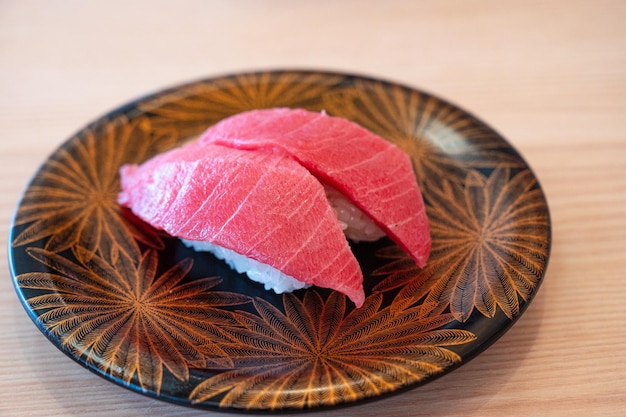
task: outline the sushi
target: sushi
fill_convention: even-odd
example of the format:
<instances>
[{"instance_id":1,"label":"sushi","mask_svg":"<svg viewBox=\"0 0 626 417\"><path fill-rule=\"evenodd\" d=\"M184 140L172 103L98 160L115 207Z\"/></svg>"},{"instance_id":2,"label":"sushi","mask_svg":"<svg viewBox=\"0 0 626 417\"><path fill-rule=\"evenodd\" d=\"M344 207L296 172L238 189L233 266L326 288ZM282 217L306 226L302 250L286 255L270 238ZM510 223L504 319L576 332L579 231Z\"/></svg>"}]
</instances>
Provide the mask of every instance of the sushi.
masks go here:
<instances>
[{"instance_id":1,"label":"sushi","mask_svg":"<svg viewBox=\"0 0 626 417\"><path fill-rule=\"evenodd\" d=\"M313 112L300 109L275 108L245 112L223 120L207 130L200 138L200 142L253 150L280 148L293 157L329 188L344 196L377 225L386 235L411 256L420 267L424 266L428 258L431 244L429 225L423 200L409 156L392 143L354 123L343 118L330 116L322 112Z\"/></svg>"},{"instance_id":2,"label":"sushi","mask_svg":"<svg viewBox=\"0 0 626 417\"><path fill-rule=\"evenodd\" d=\"M335 289L345 294L359 307L364 301L361 271L320 183L302 166L279 150L267 152L255 152L193 142L184 146L159 155L141 165L124 165L120 172L122 190L118 196L118 203L130 207L134 214L154 227L183 240L185 244L199 250L208 250L240 272L246 272L250 278L278 292L289 291L311 285Z\"/></svg>"},{"instance_id":3,"label":"sushi","mask_svg":"<svg viewBox=\"0 0 626 417\"><path fill-rule=\"evenodd\" d=\"M423 200L408 156L394 145L361 127L344 119L298 109L269 109L244 112L226 119L207 129L198 140L159 155L139 165L125 165L120 169L121 189L117 201L154 227L181 239L184 244L198 250L209 251L239 272L279 293L314 285L341 291L359 307L364 303L363 278L359 264L351 251L349 241L373 241L387 235L411 256L419 266L425 265L430 249L430 233Z\"/></svg>"}]
</instances>

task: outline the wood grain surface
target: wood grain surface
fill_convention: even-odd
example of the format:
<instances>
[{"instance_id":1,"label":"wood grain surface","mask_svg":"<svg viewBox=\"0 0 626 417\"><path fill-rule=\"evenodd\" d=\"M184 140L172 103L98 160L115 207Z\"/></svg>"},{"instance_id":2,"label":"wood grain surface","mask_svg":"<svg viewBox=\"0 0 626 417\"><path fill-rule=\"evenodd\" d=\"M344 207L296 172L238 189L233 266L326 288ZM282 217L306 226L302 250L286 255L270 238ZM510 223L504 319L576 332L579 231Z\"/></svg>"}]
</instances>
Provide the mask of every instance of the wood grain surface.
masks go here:
<instances>
[{"instance_id":1,"label":"wood grain surface","mask_svg":"<svg viewBox=\"0 0 626 417\"><path fill-rule=\"evenodd\" d=\"M241 71L283 68L332 70L374 76L425 89L470 110L505 136L532 166L549 200L554 240L548 272L535 300L515 325L498 342L464 366L424 387L366 404L315 414L350 416L532 416L622 416L626 411L626 299L626 3L622 1L449 1L435 2L390 0L384 3L364 1L134 1L52 2L4 0L0 4L0 232L6 237L0 240L0 416L177 416L234 415L201 411L160 402L123 389L83 369L48 342L27 316L13 289L6 253L12 213L28 180L45 158L78 129L111 109L150 92L191 80Z\"/></svg>"}]
</instances>

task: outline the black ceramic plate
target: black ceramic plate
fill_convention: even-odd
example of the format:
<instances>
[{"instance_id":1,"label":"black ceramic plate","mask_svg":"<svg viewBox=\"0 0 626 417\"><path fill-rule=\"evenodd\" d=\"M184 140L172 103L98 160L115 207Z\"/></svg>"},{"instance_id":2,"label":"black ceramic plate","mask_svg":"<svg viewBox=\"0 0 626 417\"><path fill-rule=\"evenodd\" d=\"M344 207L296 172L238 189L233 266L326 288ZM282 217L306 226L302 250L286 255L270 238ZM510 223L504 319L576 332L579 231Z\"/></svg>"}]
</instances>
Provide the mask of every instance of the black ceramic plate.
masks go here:
<instances>
[{"instance_id":1,"label":"black ceramic plate","mask_svg":"<svg viewBox=\"0 0 626 417\"><path fill-rule=\"evenodd\" d=\"M10 260L16 291L30 317L49 340L74 360L110 381L156 398L201 408L240 410L302 410L357 403L422 385L458 367L493 343L521 315L537 291L545 271L550 248L550 223L546 201L534 174L516 151L498 134L470 114L434 96L396 84L357 76L319 72L277 71L233 75L196 82L140 99L104 116L76 134L51 155L34 176L18 206L10 236ZM426 202L432 230L432 256L423 270L388 239L352 246L365 275L366 302L360 310L336 292L314 288L278 296L237 275L211 255L191 252L177 241L145 225L115 203L119 187L118 169L122 164L141 161L193 138L220 119L253 108L282 107L314 109L351 119L399 146L411 156Z\"/></svg>"}]
</instances>

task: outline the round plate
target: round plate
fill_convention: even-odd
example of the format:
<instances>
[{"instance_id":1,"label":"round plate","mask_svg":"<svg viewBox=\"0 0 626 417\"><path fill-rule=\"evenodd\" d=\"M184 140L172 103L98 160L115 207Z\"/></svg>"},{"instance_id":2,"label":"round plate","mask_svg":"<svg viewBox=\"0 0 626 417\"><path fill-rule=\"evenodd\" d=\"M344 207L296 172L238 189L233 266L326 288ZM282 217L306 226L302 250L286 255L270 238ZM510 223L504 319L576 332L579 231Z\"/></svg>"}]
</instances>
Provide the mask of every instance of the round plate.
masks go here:
<instances>
[{"instance_id":1,"label":"round plate","mask_svg":"<svg viewBox=\"0 0 626 417\"><path fill-rule=\"evenodd\" d=\"M458 367L493 343L525 310L542 281L549 256L551 226L545 198L536 178L519 154L498 134L470 114L434 96L393 83L346 74L297 71L277 71L240 74L195 82L137 100L95 121L62 145L37 171L16 210L10 237L10 263L18 296L38 328L69 357L110 381L155 398L201 408L240 410L302 410L357 403L422 385ZM208 253L194 253L172 238L150 228L115 203L119 187L118 169L124 163L137 163L191 139L222 118L247 110L280 106L321 111L353 120L399 146L411 156L428 209L433 241L431 257L425 269L419 269L409 257L388 239L352 245L365 275L366 302L357 310L341 294L316 287L279 296L236 274Z\"/></svg>"}]
</instances>

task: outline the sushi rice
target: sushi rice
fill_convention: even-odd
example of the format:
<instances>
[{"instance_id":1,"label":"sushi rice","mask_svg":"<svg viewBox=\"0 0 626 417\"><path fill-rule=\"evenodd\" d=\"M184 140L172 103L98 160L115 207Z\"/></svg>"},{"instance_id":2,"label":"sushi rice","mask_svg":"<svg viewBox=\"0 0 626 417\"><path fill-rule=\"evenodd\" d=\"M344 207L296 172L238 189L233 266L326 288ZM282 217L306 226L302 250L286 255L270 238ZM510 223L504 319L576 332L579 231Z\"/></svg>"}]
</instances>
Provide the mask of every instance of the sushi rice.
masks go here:
<instances>
[{"instance_id":1,"label":"sushi rice","mask_svg":"<svg viewBox=\"0 0 626 417\"><path fill-rule=\"evenodd\" d=\"M205 241L195 241L180 239L185 245L197 251L204 251L209 252L219 259L224 261L231 268L239 273L245 273L251 280L263 284L266 290L272 290L278 294L288 292L312 286L287 275L269 265L262 263L231 250ZM374 241L386 235L374 222L341 193L329 186L324 186L327 198L338 219L339 223L347 238L355 242L364 241Z\"/></svg>"},{"instance_id":2,"label":"sushi rice","mask_svg":"<svg viewBox=\"0 0 626 417\"><path fill-rule=\"evenodd\" d=\"M330 204L338 219L339 223L347 238L355 242L368 241L375 241L386 235L374 222L371 218L364 213L340 192L328 185L324 185L326 196Z\"/></svg>"},{"instance_id":3,"label":"sushi rice","mask_svg":"<svg viewBox=\"0 0 626 417\"><path fill-rule=\"evenodd\" d=\"M197 251L203 251L210 252L219 259L223 260L233 269L239 273L244 273L253 281L263 284L266 290L272 289L278 294L286 292L291 292L298 289L305 288L310 286L290 276L285 274L269 265L257 261L218 245L202 241L192 241L181 239L185 245L192 248Z\"/></svg>"}]
</instances>

